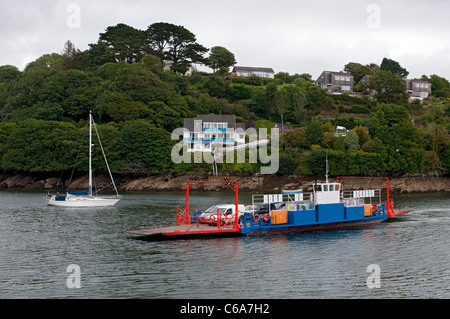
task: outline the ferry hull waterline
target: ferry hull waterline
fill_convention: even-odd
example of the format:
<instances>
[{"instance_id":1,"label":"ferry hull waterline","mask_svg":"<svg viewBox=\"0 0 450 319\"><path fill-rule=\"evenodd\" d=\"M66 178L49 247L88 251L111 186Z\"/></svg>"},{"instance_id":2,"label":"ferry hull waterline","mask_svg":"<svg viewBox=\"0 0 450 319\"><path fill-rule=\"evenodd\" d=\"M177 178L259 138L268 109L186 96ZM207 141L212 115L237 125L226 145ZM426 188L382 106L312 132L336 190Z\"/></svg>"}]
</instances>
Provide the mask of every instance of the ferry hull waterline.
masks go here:
<instances>
[{"instance_id":1,"label":"ferry hull waterline","mask_svg":"<svg viewBox=\"0 0 450 319\"><path fill-rule=\"evenodd\" d=\"M279 194L261 194L253 195L251 205L245 206L238 204L238 181L187 181L186 192L186 209L177 208L175 226L157 227L150 227L145 229L128 231L128 233L145 237L170 239L206 237L260 235L311 231L372 226L410 211L395 211L393 199L389 197L389 181L387 177L371 178L383 183L386 187L386 201L381 201L382 193L381 189L357 190L344 190L341 180L364 177L338 177L336 182L328 182L328 175L325 183L313 183L313 193L305 193L301 190L289 191L283 191ZM233 205L216 205L203 211L196 208L192 213L189 204L189 193L194 186L201 183L217 183L226 184L235 194L235 200Z\"/></svg>"}]
</instances>

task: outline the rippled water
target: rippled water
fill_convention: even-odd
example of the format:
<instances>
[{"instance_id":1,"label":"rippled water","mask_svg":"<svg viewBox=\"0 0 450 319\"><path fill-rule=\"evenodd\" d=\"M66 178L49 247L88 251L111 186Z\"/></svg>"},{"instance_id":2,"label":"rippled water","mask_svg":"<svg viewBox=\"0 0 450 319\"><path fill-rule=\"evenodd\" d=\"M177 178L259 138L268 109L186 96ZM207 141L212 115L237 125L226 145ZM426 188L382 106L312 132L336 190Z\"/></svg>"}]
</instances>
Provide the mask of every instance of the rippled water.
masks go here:
<instances>
[{"instance_id":1,"label":"rippled water","mask_svg":"<svg viewBox=\"0 0 450 319\"><path fill-rule=\"evenodd\" d=\"M355 229L235 238L185 240L153 242L138 239L125 231L160 225L173 224L176 206L184 207L184 193L160 194L125 194L117 206L112 208L78 209L48 207L43 204L43 193L1 191L0 199L0 298L288 298L450 298L450 194L395 196L397 207L414 211L376 226ZM219 202L228 202L233 198L228 195L195 193L191 198L192 207L197 204L203 208ZM381 288L369 289L366 282L370 274L366 268L374 263L380 267ZM68 289L67 280L71 274L66 268L74 263L80 267L80 288ZM250 201L250 194L240 194L241 201Z\"/></svg>"}]
</instances>

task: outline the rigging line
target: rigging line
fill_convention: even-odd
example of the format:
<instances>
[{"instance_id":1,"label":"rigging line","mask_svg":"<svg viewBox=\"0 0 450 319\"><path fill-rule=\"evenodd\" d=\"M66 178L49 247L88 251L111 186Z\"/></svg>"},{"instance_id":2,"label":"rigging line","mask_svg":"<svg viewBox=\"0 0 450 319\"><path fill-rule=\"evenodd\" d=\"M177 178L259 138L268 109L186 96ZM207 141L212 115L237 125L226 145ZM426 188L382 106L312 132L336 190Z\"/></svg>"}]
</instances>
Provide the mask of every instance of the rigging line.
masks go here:
<instances>
[{"instance_id":1,"label":"rigging line","mask_svg":"<svg viewBox=\"0 0 450 319\"><path fill-rule=\"evenodd\" d=\"M108 185L101 187L103 188L97 189L96 187L96 193L100 192L112 185L112 183L109 183Z\"/></svg>"},{"instance_id":2,"label":"rigging line","mask_svg":"<svg viewBox=\"0 0 450 319\"><path fill-rule=\"evenodd\" d=\"M99 134L98 133L97 127L94 121L92 120L93 125L98 139L105 162L111 179L113 185L116 193L117 198L119 195L118 191L113 178L108 162L102 145Z\"/></svg>"},{"instance_id":3,"label":"rigging line","mask_svg":"<svg viewBox=\"0 0 450 319\"><path fill-rule=\"evenodd\" d=\"M70 185L71 185L74 173L77 161L78 161L78 158L81 151L82 145L80 141L79 146L79 147L76 158L75 157L75 162L73 166L69 181L67 188L66 192L67 191L68 193L69 189Z\"/></svg>"},{"instance_id":4,"label":"rigging line","mask_svg":"<svg viewBox=\"0 0 450 319\"><path fill-rule=\"evenodd\" d=\"M80 142L79 144L79 148L77 154L75 158L75 161L73 165L69 181L66 191L67 193L69 190L69 188L73 178L75 167L75 165L78 159L81 149L82 146ZM54 193L58 187L59 186L63 186L62 179L63 176L66 171L67 170L63 170L61 173L59 180L55 186L53 190Z\"/></svg>"}]
</instances>

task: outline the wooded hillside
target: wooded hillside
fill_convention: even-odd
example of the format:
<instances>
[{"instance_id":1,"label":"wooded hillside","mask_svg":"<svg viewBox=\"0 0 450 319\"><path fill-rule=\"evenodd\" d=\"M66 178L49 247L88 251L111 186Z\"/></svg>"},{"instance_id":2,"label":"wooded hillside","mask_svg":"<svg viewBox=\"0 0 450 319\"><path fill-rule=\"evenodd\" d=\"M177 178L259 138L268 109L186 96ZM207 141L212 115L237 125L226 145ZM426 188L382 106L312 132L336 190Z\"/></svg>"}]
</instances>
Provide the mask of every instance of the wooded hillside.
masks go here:
<instances>
[{"instance_id":1,"label":"wooded hillside","mask_svg":"<svg viewBox=\"0 0 450 319\"><path fill-rule=\"evenodd\" d=\"M171 140L171 130L182 126L184 117L194 117L198 114L235 114L238 121L257 127L289 127L281 136L279 174L325 174L325 155L328 151L331 175L422 174L448 174L450 170L450 82L438 75L422 76L433 85L432 96L423 103L409 103L404 93L392 90L392 96L378 95L371 99L364 88L357 87L361 96L329 95L322 89L315 86L310 74L282 72L276 74L274 79L264 79L257 77L230 77L228 68L237 63L233 53L219 46L208 49L197 43L194 35L184 27L165 23L154 23L144 31L122 24L107 28L99 37L98 42L90 45L88 50L80 51L69 40L60 53L49 53L28 64L23 71L11 65L0 66L0 167L5 172L35 173L60 172L74 168L80 172L87 170L87 118L89 111L93 112L112 171L124 174L157 174L162 172L211 171L210 164L174 164L169 153L176 142ZM379 91L386 92L405 74L398 63L381 65L373 64L366 66L354 62L342 67L353 73L355 77L368 72L372 74ZM259 164L222 164L219 170L229 172L259 172ZM194 64L204 64L211 68L211 73L194 71L190 76L181 76ZM98 172L105 171L100 149L96 146L93 167ZM336 126L343 126L350 130L345 137L334 137ZM173 61L172 70L163 71L163 60Z\"/></svg>"}]
</instances>

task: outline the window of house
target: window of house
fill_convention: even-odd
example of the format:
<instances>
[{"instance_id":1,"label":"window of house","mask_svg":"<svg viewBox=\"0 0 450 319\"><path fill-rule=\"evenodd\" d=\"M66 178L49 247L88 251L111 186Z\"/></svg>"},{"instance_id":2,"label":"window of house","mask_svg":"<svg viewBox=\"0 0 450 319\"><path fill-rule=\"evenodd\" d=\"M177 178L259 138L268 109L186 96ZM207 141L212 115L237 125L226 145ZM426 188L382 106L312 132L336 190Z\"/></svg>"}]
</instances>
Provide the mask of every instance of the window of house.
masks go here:
<instances>
[{"instance_id":1,"label":"window of house","mask_svg":"<svg viewBox=\"0 0 450 319\"><path fill-rule=\"evenodd\" d=\"M244 139L245 138L245 134L239 134L239 139Z\"/></svg>"},{"instance_id":2,"label":"window of house","mask_svg":"<svg viewBox=\"0 0 450 319\"><path fill-rule=\"evenodd\" d=\"M340 76L339 78L339 76L335 76L335 80L338 81L339 81Z\"/></svg>"}]
</instances>

